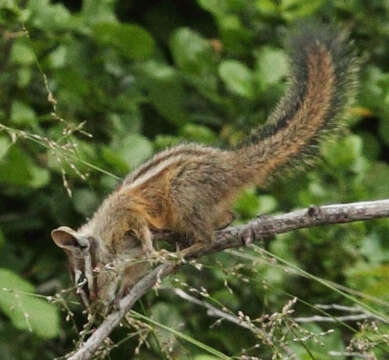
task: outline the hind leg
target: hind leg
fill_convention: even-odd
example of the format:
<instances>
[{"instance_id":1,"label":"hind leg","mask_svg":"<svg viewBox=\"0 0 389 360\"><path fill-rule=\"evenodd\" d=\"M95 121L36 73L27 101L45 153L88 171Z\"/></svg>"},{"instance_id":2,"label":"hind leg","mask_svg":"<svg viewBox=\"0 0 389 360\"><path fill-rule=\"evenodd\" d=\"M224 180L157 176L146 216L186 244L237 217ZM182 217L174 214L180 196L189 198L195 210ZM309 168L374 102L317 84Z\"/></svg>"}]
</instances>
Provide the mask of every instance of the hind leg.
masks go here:
<instances>
[{"instance_id":1,"label":"hind leg","mask_svg":"<svg viewBox=\"0 0 389 360\"><path fill-rule=\"evenodd\" d=\"M185 224L185 229L183 229L182 236L189 240L190 240L190 246L180 251L180 255L185 256L193 252L205 247L209 244L213 242L214 238L214 229L213 224L210 223L208 219L201 216L196 216L194 212L187 218L182 220Z\"/></svg>"}]
</instances>

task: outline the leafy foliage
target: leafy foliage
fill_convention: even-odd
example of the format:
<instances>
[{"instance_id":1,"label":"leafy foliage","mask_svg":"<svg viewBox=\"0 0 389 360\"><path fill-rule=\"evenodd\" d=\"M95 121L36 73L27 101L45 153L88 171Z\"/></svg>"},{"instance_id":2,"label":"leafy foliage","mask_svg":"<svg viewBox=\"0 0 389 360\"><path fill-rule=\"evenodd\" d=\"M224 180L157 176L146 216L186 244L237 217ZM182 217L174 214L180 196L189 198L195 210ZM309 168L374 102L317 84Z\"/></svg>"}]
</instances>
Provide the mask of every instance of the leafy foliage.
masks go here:
<instances>
[{"instance_id":1,"label":"leafy foliage","mask_svg":"<svg viewBox=\"0 0 389 360\"><path fill-rule=\"evenodd\" d=\"M49 237L50 230L60 224L77 226L90 216L101 200L125 174L160 149L184 141L196 141L217 146L233 146L243 138L251 126L263 123L285 89L288 63L281 41L291 24L308 16L332 20L350 31L362 62L360 94L348 117L349 129L344 131L338 141L323 144L315 168L281 180L266 189L247 189L236 203L237 222L244 222L260 213L280 212L313 204L336 203L388 197L389 69L387 57L389 49L389 1L220 0L127 2L115 0L52 1L48 0L2 0L0 5L0 352L3 359L51 359L71 350L84 321L77 298L60 291L69 285L64 254L53 245ZM164 283L164 287L176 287L253 326L255 331L209 316L203 307L181 299L167 289L147 295L126 326L114 334L111 339L122 344L111 351L111 358L167 359L272 358L322 359L344 358L347 352L379 359L388 358L388 326L378 320L361 323L354 321L297 323L293 318L302 317L340 315L335 311L322 309L314 304L358 305L388 320L389 304L389 220L376 221L298 231L266 242L264 252L258 248L220 253L202 260L202 264L186 265L182 271Z\"/></svg>"}]
</instances>

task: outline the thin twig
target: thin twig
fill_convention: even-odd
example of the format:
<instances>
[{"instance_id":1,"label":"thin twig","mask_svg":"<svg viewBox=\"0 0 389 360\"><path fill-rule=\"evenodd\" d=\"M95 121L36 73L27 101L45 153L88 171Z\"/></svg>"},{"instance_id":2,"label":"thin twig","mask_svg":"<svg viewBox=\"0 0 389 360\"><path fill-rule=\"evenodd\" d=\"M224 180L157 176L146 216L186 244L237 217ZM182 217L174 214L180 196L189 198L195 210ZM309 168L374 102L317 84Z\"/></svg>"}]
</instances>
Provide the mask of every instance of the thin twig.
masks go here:
<instances>
[{"instance_id":1,"label":"thin twig","mask_svg":"<svg viewBox=\"0 0 389 360\"><path fill-rule=\"evenodd\" d=\"M308 317L297 317L292 320L302 323L315 322L329 322L333 323L337 322L354 321L364 320L369 319L373 319L378 320L385 323L389 323L381 317L379 317L374 314L370 313L358 306L348 306L336 304L317 304L313 306L318 309L327 310L338 310L351 313L359 313L353 315L331 316L321 316L317 315Z\"/></svg>"},{"instance_id":2,"label":"thin twig","mask_svg":"<svg viewBox=\"0 0 389 360\"><path fill-rule=\"evenodd\" d=\"M200 245L189 250L181 252L188 258L196 258L200 256L229 248L238 247L249 242L273 236L273 235L288 232L293 230L321 225L325 225L389 217L389 200L378 200L365 202L320 206L312 206L306 209L298 210L286 214L271 216L263 216L245 225L232 227L216 232L216 238L214 242ZM119 323L125 314L131 309L134 303L165 277L174 271L180 264L168 262L159 266L141 279L119 303L119 310L111 313L100 325L85 343L72 355L67 359L72 360L85 360L90 358L96 350L100 347L104 340Z\"/></svg>"},{"instance_id":3,"label":"thin twig","mask_svg":"<svg viewBox=\"0 0 389 360\"><path fill-rule=\"evenodd\" d=\"M325 310L331 310L331 309L343 311L348 312L361 312L362 309L360 307L356 306L348 306L336 304L315 304L314 307Z\"/></svg>"},{"instance_id":4,"label":"thin twig","mask_svg":"<svg viewBox=\"0 0 389 360\"><path fill-rule=\"evenodd\" d=\"M339 316L329 317L321 316L317 315L309 317L299 317L293 318L293 320L300 323L319 322L325 322L332 323L350 321L357 321L369 319L376 319L382 321L384 320L372 314L364 313L361 314L351 315Z\"/></svg>"},{"instance_id":5,"label":"thin twig","mask_svg":"<svg viewBox=\"0 0 389 360\"><path fill-rule=\"evenodd\" d=\"M271 336L262 329L257 326L246 317L240 316L235 315L219 309L215 307L206 301L197 298L187 293L181 289L175 288L166 288L181 298L187 301L198 305L203 307L207 309L207 315L212 317L216 317L219 319L215 322L218 323L222 320L230 322L238 326L246 329L252 332L255 336L267 341L270 344L272 344ZM297 359L297 355L285 344L280 345L285 352L288 356L289 359Z\"/></svg>"},{"instance_id":6,"label":"thin twig","mask_svg":"<svg viewBox=\"0 0 389 360\"><path fill-rule=\"evenodd\" d=\"M330 356L349 357L357 357L368 360L373 360L375 359L374 355L357 353L358 352L346 352L330 351L329 354Z\"/></svg>"},{"instance_id":7,"label":"thin twig","mask_svg":"<svg viewBox=\"0 0 389 360\"><path fill-rule=\"evenodd\" d=\"M257 335L259 332L262 337L266 335L261 330L253 324L242 319L237 316L228 313L217 308L213 306L207 302L190 295L184 291L180 289L176 288L169 288L170 292L171 291L181 298L185 300L201 306L207 309L207 315L228 321L251 331L255 332Z\"/></svg>"}]
</instances>

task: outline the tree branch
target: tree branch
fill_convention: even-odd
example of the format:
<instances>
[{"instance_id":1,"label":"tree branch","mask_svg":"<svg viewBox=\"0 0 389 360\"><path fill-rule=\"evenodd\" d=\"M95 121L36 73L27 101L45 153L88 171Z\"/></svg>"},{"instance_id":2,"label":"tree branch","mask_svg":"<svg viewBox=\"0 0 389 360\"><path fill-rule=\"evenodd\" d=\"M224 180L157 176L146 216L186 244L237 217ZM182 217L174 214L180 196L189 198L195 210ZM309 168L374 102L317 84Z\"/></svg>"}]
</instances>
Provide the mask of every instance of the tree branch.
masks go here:
<instances>
[{"instance_id":1,"label":"tree branch","mask_svg":"<svg viewBox=\"0 0 389 360\"><path fill-rule=\"evenodd\" d=\"M187 258L196 258L211 253L234 247L239 247L254 241L298 229L324 225L343 223L380 218L389 216L389 200L380 200L364 202L319 206L311 206L306 209L293 211L285 214L270 216L262 216L244 225L231 227L216 232L215 241L211 243L197 244L181 251L178 255ZM169 261L158 266L145 276L130 290L129 294L121 299L119 305L119 310L113 312L106 318L89 338L73 355L69 356L68 360L88 360L96 350L100 347L104 340L119 323L125 314L134 306L135 302L139 299L154 286L159 284L161 280L178 268L180 264L176 261ZM159 237L164 238L172 235L166 234Z\"/></svg>"}]
</instances>

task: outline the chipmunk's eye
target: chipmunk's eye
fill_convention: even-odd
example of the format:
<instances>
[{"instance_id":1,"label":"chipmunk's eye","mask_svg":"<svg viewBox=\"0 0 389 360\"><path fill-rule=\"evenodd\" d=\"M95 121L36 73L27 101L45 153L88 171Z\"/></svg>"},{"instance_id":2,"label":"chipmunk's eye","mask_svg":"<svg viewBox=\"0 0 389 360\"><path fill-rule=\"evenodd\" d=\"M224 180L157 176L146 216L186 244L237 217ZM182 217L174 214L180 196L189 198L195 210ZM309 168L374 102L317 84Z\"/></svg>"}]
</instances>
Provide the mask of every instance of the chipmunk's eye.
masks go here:
<instances>
[{"instance_id":1,"label":"chipmunk's eye","mask_svg":"<svg viewBox=\"0 0 389 360\"><path fill-rule=\"evenodd\" d=\"M127 232L129 236L134 237L136 237L136 235L134 231L132 230L130 230Z\"/></svg>"},{"instance_id":2,"label":"chipmunk's eye","mask_svg":"<svg viewBox=\"0 0 389 360\"><path fill-rule=\"evenodd\" d=\"M136 232L132 230L129 230L127 233L129 236L130 237L133 239L137 239L139 238Z\"/></svg>"},{"instance_id":3,"label":"chipmunk's eye","mask_svg":"<svg viewBox=\"0 0 389 360\"><path fill-rule=\"evenodd\" d=\"M89 246L85 244L79 244L79 248L82 250L84 250L88 248Z\"/></svg>"}]
</instances>

